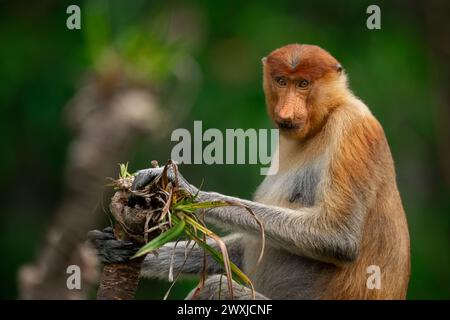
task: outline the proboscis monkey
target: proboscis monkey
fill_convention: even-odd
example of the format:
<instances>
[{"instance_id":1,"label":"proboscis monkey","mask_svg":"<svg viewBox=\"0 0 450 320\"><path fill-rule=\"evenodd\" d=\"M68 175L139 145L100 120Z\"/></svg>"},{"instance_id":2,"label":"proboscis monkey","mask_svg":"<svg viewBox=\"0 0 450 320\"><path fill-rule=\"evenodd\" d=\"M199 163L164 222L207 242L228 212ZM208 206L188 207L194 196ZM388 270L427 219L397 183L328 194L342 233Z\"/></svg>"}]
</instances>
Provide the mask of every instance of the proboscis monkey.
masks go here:
<instances>
[{"instance_id":1,"label":"proboscis monkey","mask_svg":"<svg viewBox=\"0 0 450 320\"><path fill-rule=\"evenodd\" d=\"M339 62L325 50L313 45L291 44L275 50L263 59L264 79L263 83L269 117L280 130L279 169L277 174L267 176L258 188L252 201L227 196L213 192L199 191L199 200L229 200L241 202L251 208L264 224L267 244L263 259L250 275L259 299L405 299L410 273L409 237L406 219L397 187L393 160L383 129L364 103L355 96L348 87L347 77ZM225 238L231 259L247 272L255 267L260 246L259 228L255 220L240 207L221 207L207 210L206 217L235 233ZM126 261L137 249L115 240L109 230L91 232L90 237L99 249L99 256L105 262ZM169 244L159 250L159 256L149 255L145 260L142 277L167 277L173 245ZM218 298L218 287L222 287L221 297L227 297L226 279L220 278L221 268L211 259L207 263L210 276L200 294L203 299ZM203 251L199 248L193 251L184 268L185 274L200 274L203 263ZM133 188L140 189L151 181L161 169L140 170L135 180ZM379 289L367 284L372 265L379 267L381 280ZM175 251L175 270L180 267L185 255L184 246L180 243ZM235 298L250 299L250 290L235 283ZM183 179L183 186L195 192L197 188Z\"/></svg>"}]
</instances>

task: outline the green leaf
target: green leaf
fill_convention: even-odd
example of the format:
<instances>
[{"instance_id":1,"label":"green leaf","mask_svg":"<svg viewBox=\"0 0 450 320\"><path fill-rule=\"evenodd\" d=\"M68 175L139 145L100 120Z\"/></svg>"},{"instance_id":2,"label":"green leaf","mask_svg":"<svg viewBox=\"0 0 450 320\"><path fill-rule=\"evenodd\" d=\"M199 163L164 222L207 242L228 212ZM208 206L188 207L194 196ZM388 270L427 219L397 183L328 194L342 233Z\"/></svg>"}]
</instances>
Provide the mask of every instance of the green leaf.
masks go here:
<instances>
[{"instance_id":1,"label":"green leaf","mask_svg":"<svg viewBox=\"0 0 450 320\"><path fill-rule=\"evenodd\" d=\"M149 242L139 249L137 253L130 258L133 259L139 257L157 249L180 236L185 229L186 224L184 220L180 220L176 219L178 220L173 220L173 227L170 229L164 232Z\"/></svg>"},{"instance_id":2,"label":"green leaf","mask_svg":"<svg viewBox=\"0 0 450 320\"><path fill-rule=\"evenodd\" d=\"M225 261L224 263L223 255L217 250L209 245L194 234L186 227L185 232L191 239L197 242L199 246L206 250L212 257L216 261L223 266L225 266ZM247 284L252 286L251 280L246 276L244 272L237 267L232 261L229 261L230 267L233 274L236 280L242 284Z\"/></svg>"},{"instance_id":3,"label":"green leaf","mask_svg":"<svg viewBox=\"0 0 450 320\"><path fill-rule=\"evenodd\" d=\"M224 201L206 201L202 202L197 202L187 203L182 203L174 205L174 209L187 212L192 213L199 209L213 208L218 207L229 206L231 205Z\"/></svg>"},{"instance_id":4,"label":"green leaf","mask_svg":"<svg viewBox=\"0 0 450 320\"><path fill-rule=\"evenodd\" d=\"M126 164L120 163L119 164L120 171L119 174L119 178L124 178L122 179L128 178L132 176L133 175L128 172L128 161Z\"/></svg>"}]
</instances>

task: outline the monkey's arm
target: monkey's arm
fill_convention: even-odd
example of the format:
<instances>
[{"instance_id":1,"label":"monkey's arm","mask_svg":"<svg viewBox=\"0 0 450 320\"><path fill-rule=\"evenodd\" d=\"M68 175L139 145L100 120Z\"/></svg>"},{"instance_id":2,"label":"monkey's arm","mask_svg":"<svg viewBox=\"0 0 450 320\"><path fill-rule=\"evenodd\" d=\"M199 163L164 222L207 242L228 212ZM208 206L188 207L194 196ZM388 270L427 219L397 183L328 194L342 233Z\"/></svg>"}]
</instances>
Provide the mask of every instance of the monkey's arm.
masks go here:
<instances>
[{"instance_id":1,"label":"monkey's arm","mask_svg":"<svg viewBox=\"0 0 450 320\"><path fill-rule=\"evenodd\" d=\"M358 253L364 207L358 206L359 200L355 198L347 199L345 208L340 209L329 207L322 203L314 207L296 210L269 205L224 195L214 192L199 191L197 201L227 201L246 205L261 220L268 242L294 254L305 256L321 261L338 264L354 260ZM259 235L260 229L258 224L245 208L237 206L230 206L206 209L205 219L232 231ZM190 190L198 190L194 186L189 185ZM135 180L141 181L139 174ZM183 180L183 184L187 184L187 181ZM333 194L336 198L340 196Z\"/></svg>"},{"instance_id":2,"label":"monkey's arm","mask_svg":"<svg viewBox=\"0 0 450 320\"><path fill-rule=\"evenodd\" d=\"M294 254L305 256L318 260L337 264L354 260L358 253L361 225L357 218L361 212L350 213L348 219L339 219L335 217L336 213L327 212L323 207L306 208L299 210L295 210L262 204L255 202L227 196L213 192L200 192L198 201L208 201L221 200L241 203L250 208L261 221L264 226L266 239L270 243ZM219 207L207 210L206 215L212 221L226 228L242 232L251 233L258 237L259 227L255 220L243 207Z\"/></svg>"},{"instance_id":3,"label":"monkey's arm","mask_svg":"<svg viewBox=\"0 0 450 320\"><path fill-rule=\"evenodd\" d=\"M158 278L167 279L171 263L173 263L173 274L175 275L182 269L183 274L197 275L203 271L204 251L196 245L192 248L193 242L189 244L185 241L179 241L175 247L175 242L169 243L158 249L157 255L151 254L147 255L144 261L141 272L141 276L149 278ZM88 237L91 243L96 247L100 261L104 263L126 262L140 248L131 242L121 241L114 238L112 228L106 228L102 231L96 230L89 232ZM242 257L241 236L238 234L232 234L223 238L228 250L231 261L235 263L238 267L241 267ZM207 254L206 257L206 272L209 274L221 273L221 266ZM220 250L217 244L213 240L208 240L208 244L218 250Z\"/></svg>"},{"instance_id":4,"label":"monkey's arm","mask_svg":"<svg viewBox=\"0 0 450 320\"><path fill-rule=\"evenodd\" d=\"M364 213L357 204L359 200L355 198L348 199L345 208L333 208L322 203L314 207L297 210L267 205L256 202L228 196L213 192L199 191L180 176L184 187L198 194L197 201L211 201L220 200L243 204L251 209L254 214L259 218L264 226L266 238L270 243L294 254L305 256L318 260L337 264L354 260L358 253L362 218ZM260 230L258 224L245 208L237 206L229 206L206 209L205 219L233 231L250 234L259 235ZM142 171L136 178L137 183L145 184L142 180L149 179L152 169Z\"/></svg>"},{"instance_id":5,"label":"monkey's arm","mask_svg":"<svg viewBox=\"0 0 450 320\"><path fill-rule=\"evenodd\" d=\"M297 210L269 205L224 195L214 192L198 191L197 201L211 201L220 200L243 204L252 210L263 224L266 238L268 242L294 254L309 257L320 261L337 264L353 261L357 257L358 253L363 219L365 214L365 205L359 197L354 195L340 194L334 191L328 195L326 200L320 202L314 207L304 208ZM258 236L260 232L259 226L255 220L245 208L237 206L228 206L206 209L205 219L233 231ZM338 204L343 202L341 198L346 198L343 205ZM191 184L190 189L196 189ZM137 176L138 182L141 177Z\"/></svg>"}]
</instances>

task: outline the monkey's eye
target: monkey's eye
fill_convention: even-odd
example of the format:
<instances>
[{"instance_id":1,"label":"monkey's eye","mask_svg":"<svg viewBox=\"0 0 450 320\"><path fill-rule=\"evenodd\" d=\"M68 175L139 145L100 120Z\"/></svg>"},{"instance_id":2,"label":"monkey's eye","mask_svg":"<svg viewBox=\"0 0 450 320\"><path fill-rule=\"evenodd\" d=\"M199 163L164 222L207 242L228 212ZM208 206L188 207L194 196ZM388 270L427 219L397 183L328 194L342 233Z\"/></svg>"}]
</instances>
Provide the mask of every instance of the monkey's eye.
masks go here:
<instances>
[{"instance_id":1,"label":"monkey's eye","mask_svg":"<svg viewBox=\"0 0 450 320\"><path fill-rule=\"evenodd\" d=\"M297 87L302 88L300 89L304 89L308 87L310 83L308 80L302 79L304 80L302 80L297 83Z\"/></svg>"},{"instance_id":2,"label":"monkey's eye","mask_svg":"<svg viewBox=\"0 0 450 320\"><path fill-rule=\"evenodd\" d=\"M278 77L276 78L275 79L275 80L278 86L282 87L286 87L287 85L287 80L283 77Z\"/></svg>"}]
</instances>

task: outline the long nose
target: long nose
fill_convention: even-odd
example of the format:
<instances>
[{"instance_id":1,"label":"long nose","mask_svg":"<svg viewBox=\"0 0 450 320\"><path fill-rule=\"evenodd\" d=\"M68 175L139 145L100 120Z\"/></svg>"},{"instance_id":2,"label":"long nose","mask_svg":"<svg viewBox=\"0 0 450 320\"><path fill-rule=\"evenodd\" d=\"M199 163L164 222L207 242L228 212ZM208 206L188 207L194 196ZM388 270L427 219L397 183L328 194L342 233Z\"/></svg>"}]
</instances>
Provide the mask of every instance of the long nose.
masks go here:
<instances>
[{"instance_id":1,"label":"long nose","mask_svg":"<svg viewBox=\"0 0 450 320\"><path fill-rule=\"evenodd\" d=\"M278 113L278 117L280 121L281 120L285 122L289 122L293 120L294 118L294 102L292 101L286 101L281 107L281 108Z\"/></svg>"},{"instance_id":2,"label":"long nose","mask_svg":"<svg viewBox=\"0 0 450 320\"><path fill-rule=\"evenodd\" d=\"M292 94L288 94L290 93L286 94L285 98L278 102L280 103L278 109L277 115L279 120L285 122L290 122L294 120L295 114L295 107L298 102L296 96L291 93Z\"/></svg>"},{"instance_id":3,"label":"long nose","mask_svg":"<svg viewBox=\"0 0 450 320\"><path fill-rule=\"evenodd\" d=\"M306 101L300 97L296 97L295 95L287 95L284 101L280 101L275 114L276 114L275 118L277 122L288 124L294 123L298 124L305 123L307 119L308 115L306 105Z\"/></svg>"}]
</instances>

